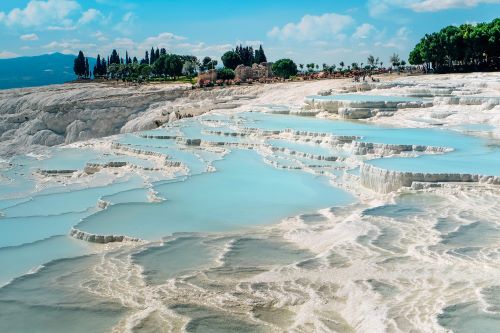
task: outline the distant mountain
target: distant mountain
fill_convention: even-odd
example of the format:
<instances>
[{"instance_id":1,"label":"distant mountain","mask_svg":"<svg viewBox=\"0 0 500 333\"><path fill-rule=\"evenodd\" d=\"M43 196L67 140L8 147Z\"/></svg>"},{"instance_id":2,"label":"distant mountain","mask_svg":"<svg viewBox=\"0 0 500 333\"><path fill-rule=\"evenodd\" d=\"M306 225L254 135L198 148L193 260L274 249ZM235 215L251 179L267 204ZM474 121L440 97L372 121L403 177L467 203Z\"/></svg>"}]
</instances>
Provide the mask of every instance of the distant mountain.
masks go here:
<instances>
[{"instance_id":1,"label":"distant mountain","mask_svg":"<svg viewBox=\"0 0 500 333\"><path fill-rule=\"evenodd\" d=\"M22 57L7 59L0 59L0 89L27 87L38 86L53 84L58 84L74 80L76 77L73 71L73 63L76 55L67 55L58 53L27 57ZM89 65L92 71L95 63L95 58L89 58Z\"/></svg>"}]
</instances>

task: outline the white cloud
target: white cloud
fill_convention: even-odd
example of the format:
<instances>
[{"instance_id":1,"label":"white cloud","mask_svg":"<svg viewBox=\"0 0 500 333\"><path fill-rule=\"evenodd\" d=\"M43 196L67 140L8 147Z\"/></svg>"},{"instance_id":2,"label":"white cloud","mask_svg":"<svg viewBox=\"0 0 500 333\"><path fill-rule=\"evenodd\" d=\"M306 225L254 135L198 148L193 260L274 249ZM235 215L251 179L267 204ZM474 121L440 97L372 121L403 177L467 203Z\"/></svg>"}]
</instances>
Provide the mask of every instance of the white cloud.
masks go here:
<instances>
[{"instance_id":1,"label":"white cloud","mask_svg":"<svg viewBox=\"0 0 500 333\"><path fill-rule=\"evenodd\" d=\"M47 30L52 31L69 31L76 30L77 28L77 27L73 25L68 25L70 26L49 26L48 25Z\"/></svg>"},{"instance_id":2,"label":"white cloud","mask_svg":"<svg viewBox=\"0 0 500 333\"><path fill-rule=\"evenodd\" d=\"M306 15L297 23L289 23L280 28L281 27L275 27L270 31L269 31L267 36L282 39L313 40L320 38L328 38L334 37L347 27L353 24L354 20L351 16L332 13L328 13L318 16Z\"/></svg>"},{"instance_id":3,"label":"white cloud","mask_svg":"<svg viewBox=\"0 0 500 333\"><path fill-rule=\"evenodd\" d=\"M375 27L373 25L366 23L364 23L356 28L356 30L353 35L354 38L360 39L364 39L368 38L371 33L375 30Z\"/></svg>"},{"instance_id":4,"label":"white cloud","mask_svg":"<svg viewBox=\"0 0 500 333\"><path fill-rule=\"evenodd\" d=\"M391 7L395 7L406 8L416 12L435 12L455 8L468 8L475 7L481 4L489 4L500 3L500 0L370 0L367 5L371 16L380 16L388 12Z\"/></svg>"},{"instance_id":5,"label":"white cloud","mask_svg":"<svg viewBox=\"0 0 500 333\"><path fill-rule=\"evenodd\" d=\"M103 42L108 40L108 39L104 33L100 31L95 32L97 33L92 34L92 37L96 38L99 41Z\"/></svg>"},{"instance_id":6,"label":"white cloud","mask_svg":"<svg viewBox=\"0 0 500 333\"><path fill-rule=\"evenodd\" d=\"M423 0L411 4L410 8L417 12L434 12L454 8L465 8L474 7L483 3L500 3L500 0Z\"/></svg>"},{"instance_id":7,"label":"white cloud","mask_svg":"<svg viewBox=\"0 0 500 333\"><path fill-rule=\"evenodd\" d=\"M134 26L135 16L133 12L127 12L127 13L123 15L121 21L115 25L114 30L123 34L128 35L132 34L134 30Z\"/></svg>"},{"instance_id":8,"label":"white cloud","mask_svg":"<svg viewBox=\"0 0 500 333\"><path fill-rule=\"evenodd\" d=\"M18 57L19 55L15 53L8 51L0 51L0 59L4 59Z\"/></svg>"},{"instance_id":9,"label":"white cloud","mask_svg":"<svg viewBox=\"0 0 500 333\"><path fill-rule=\"evenodd\" d=\"M91 8L84 12L78 22L80 24L86 24L95 20L99 18L104 18L104 16L100 11L93 8Z\"/></svg>"},{"instance_id":10,"label":"white cloud","mask_svg":"<svg viewBox=\"0 0 500 333\"><path fill-rule=\"evenodd\" d=\"M162 46L166 48L170 46L173 41L185 40L187 38L180 36L179 36L169 32L163 32L156 36L146 38L142 43L145 48L153 46L162 48Z\"/></svg>"},{"instance_id":11,"label":"white cloud","mask_svg":"<svg viewBox=\"0 0 500 333\"><path fill-rule=\"evenodd\" d=\"M406 27L402 27L397 31L396 36L401 39L406 40L408 39L408 34L409 36L410 30Z\"/></svg>"},{"instance_id":12,"label":"white cloud","mask_svg":"<svg viewBox=\"0 0 500 333\"><path fill-rule=\"evenodd\" d=\"M48 44L42 46L42 48L55 52L60 52L66 54L77 54L80 49L86 53L94 53L97 49L97 45L93 43L83 43L77 39L72 39L69 40L54 41Z\"/></svg>"},{"instance_id":13,"label":"white cloud","mask_svg":"<svg viewBox=\"0 0 500 333\"><path fill-rule=\"evenodd\" d=\"M395 35L391 38L385 39L375 42L374 46L379 47L394 49L396 49L400 51L406 50L408 48L408 44L410 31L407 27L402 27L397 30Z\"/></svg>"},{"instance_id":14,"label":"white cloud","mask_svg":"<svg viewBox=\"0 0 500 333\"><path fill-rule=\"evenodd\" d=\"M218 58L226 51L234 48L235 44L222 43L220 44L209 44L202 42L191 42L185 37L168 32L164 32L155 36L151 36L141 40L137 41L127 37L118 37L109 42L97 43L98 45L91 43L85 44L78 40L68 40L54 41L42 47L46 49L61 52L74 53L81 49L86 54L93 56L110 54L113 49L117 50L120 56L124 56L127 50L130 57L136 56L141 59L144 55L145 51L149 51L153 47L165 48L169 52L179 54L190 54L199 57L209 56ZM106 38L102 32L98 31L91 36L97 39Z\"/></svg>"},{"instance_id":15,"label":"white cloud","mask_svg":"<svg viewBox=\"0 0 500 333\"><path fill-rule=\"evenodd\" d=\"M64 27L72 22L68 17L71 13L81 8L80 5L75 0L49 0L45 1L35 0L31 0L24 9L18 8L14 8L8 13L0 12L0 21L9 26L34 27L40 27L55 22L63 22Z\"/></svg>"},{"instance_id":16,"label":"white cloud","mask_svg":"<svg viewBox=\"0 0 500 333\"><path fill-rule=\"evenodd\" d=\"M39 40L39 38L37 34L33 33L29 34L25 34L20 36L20 39L24 41L35 41Z\"/></svg>"}]
</instances>

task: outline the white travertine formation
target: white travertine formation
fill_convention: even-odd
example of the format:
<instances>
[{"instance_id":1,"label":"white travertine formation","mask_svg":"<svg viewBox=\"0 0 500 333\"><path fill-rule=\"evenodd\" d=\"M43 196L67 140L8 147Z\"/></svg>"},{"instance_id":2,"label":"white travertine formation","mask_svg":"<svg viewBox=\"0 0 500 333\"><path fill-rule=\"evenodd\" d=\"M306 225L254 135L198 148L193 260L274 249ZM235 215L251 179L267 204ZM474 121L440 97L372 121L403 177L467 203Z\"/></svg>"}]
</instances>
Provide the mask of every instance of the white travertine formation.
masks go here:
<instances>
[{"instance_id":1,"label":"white travertine formation","mask_svg":"<svg viewBox=\"0 0 500 333\"><path fill-rule=\"evenodd\" d=\"M377 192L383 193L387 193L398 190L403 187L412 187L414 182L423 183L457 182L469 182L489 184L500 185L500 177L496 176L479 175L475 174L443 173L432 173L406 172L383 169L366 163L361 166L360 178L362 185Z\"/></svg>"},{"instance_id":2,"label":"white travertine formation","mask_svg":"<svg viewBox=\"0 0 500 333\"><path fill-rule=\"evenodd\" d=\"M105 244L109 243L120 242L137 242L142 241L139 239L121 235L99 235L90 233L74 228L72 228L70 232L70 236L77 239L93 243Z\"/></svg>"}]
</instances>

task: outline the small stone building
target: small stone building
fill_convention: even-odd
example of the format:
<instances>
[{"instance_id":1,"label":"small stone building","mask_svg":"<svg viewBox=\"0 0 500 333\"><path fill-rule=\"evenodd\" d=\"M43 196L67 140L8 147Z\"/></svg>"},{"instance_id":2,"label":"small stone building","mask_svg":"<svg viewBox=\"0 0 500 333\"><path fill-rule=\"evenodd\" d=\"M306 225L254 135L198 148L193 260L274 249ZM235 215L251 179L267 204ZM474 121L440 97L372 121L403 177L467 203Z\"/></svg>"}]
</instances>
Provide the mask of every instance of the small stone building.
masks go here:
<instances>
[{"instance_id":1,"label":"small stone building","mask_svg":"<svg viewBox=\"0 0 500 333\"><path fill-rule=\"evenodd\" d=\"M273 77L272 68L272 63L268 62L266 62L259 64L253 64L251 67L242 65L237 66L235 70L235 78L244 81L248 79L258 80L263 78L265 79Z\"/></svg>"},{"instance_id":2,"label":"small stone building","mask_svg":"<svg viewBox=\"0 0 500 333\"><path fill-rule=\"evenodd\" d=\"M215 69L211 69L207 71L202 73L199 73L198 78L198 83L205 81L215 82L217 79L217 72Z\"/></svg>"}]
</instances>

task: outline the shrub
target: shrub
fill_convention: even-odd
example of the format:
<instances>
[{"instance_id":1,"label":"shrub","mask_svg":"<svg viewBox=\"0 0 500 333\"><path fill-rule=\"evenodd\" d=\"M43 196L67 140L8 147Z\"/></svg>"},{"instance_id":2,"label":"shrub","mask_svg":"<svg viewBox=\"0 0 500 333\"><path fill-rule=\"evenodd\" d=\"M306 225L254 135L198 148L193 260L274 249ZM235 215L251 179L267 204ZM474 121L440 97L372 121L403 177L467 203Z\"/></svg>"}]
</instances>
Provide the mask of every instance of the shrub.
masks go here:
<instances>
[{"instance_id":1,"label":"shrub","mask_svg":"<svg viewBox=\"0 0 500 333\"><path fill-rule=\"evenodd\" d=\"M233 70L229 68L226 67L224 68L217 69L217 78L223 80L230 80L235 78L235 74Z\"/></svg>"}]
</instances>

